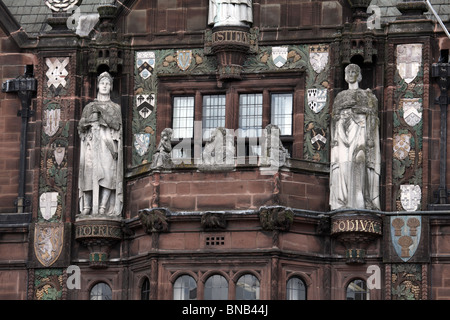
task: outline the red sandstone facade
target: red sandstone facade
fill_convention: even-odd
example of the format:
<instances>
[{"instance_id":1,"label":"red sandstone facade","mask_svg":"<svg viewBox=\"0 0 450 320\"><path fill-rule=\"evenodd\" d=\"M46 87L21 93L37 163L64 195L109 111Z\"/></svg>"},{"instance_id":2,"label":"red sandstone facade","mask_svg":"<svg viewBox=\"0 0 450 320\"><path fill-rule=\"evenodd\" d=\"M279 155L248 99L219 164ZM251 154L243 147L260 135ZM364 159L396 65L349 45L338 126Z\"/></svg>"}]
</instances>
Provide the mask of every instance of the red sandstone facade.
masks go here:
<instances>
[{"instance_id":1,"label":"red sandstone facade","mask_svg":"<svg viewBox=\"0 0 450 320\"><path fill-rule=\"evenodd\" d=\"M207 23L208 1L155 1L133 0L120 3L112 16L103 16L91 35L83 38L72 31L54 27L51 31L44 20L40 33L34 33L5 1L0 1L0 76L2 83L23 75L25 66L33 64L38 86L31 100L25 156L20 154L22 120L17 114L22 106L17 92L0 92L0 299L90 299L96 284L103 283L111 288L111 299L175 299L180 293L177 280L186 275L195 283L195 299L211 298L210 278L217 275L226 280L225 299L240 299L243 276L248 275L258 283L255 297L268 300L287 300L298 287L289 289L289 279L300 279L307 300L343 300L356 295L370 300L421 299L449 299L449 206L435 198L433 192L440 188L441 113L434 99L440 95L438 83L430 70L439 57L448 53L450 43L435 22L418 13L404 8L403 15L377 29L367 30L365 11L344 1L253 1L253 22L241 61L242 66L227 73L225 56L236 60L236 47L244 44L216 44L210 34L216 32ZM269 175L259 162L239 164L230 169L206 170L195 164L185 164L162 170L151 169L151 157L163 129L173 127L173 97L190 96L195 100L194 121L202 121L204 115L201 107L204 95L226 95L225 128L239 129L239 94L262 94L262 129L271 123L272 93L293 94L292 133L280 138L292 157ZM378 97L383 166L381 181L382 208L380 212L348 210L330 213L328 202L329 183L328 142L312 144L311 139L320 132L327 141L330 110L334 96L344 88L343 67L350 62L359 64L363 69L364 87L371 88ZM113 99L122 106L125 162L123 219L118 223L78 222L77 188L79 141L76 127L83 107L94 98L97 74L107 70L115 77ZM404 85L397 72L399 45L421 44L420 70L414 81ZM404 256L396 250L394 217L420 218L419 231ZM40 227L57 224L61 231L53 243L55 250L50 263L39 255ZM66 83L55 89L47 84L50 59L68 60ZM420 99L421 127L405 125L400 103L401 99ZM152 121L139 118L135 101L138 94L156 94L155 117ZM157 58L152 76L143 80L136 67L136 52L155 52ZM421 198L417 208L410 212L401 205L402 185L419 185ZM325 89L328 97L322 113L310 114L307 91L314 88ZM42 194L57 191L56 212L50 220L43 219ZM286 45L290 51L285 65L279 68L273 65L270 49ZM52 135L47 134L46 113L56 108L61 110L59 129ZM21 156L25 157L25 206L17 205ZM379 288L356 290L354 285L371 281L370 265L379 268ZM310 58L315 51L329 55L325 71L314 72ZM150 133L149 151L141 156L134 145L136 134ZM187 73L178 68L176 51L191 50L192 60ZM413 138L405 158L398 156L395 140L403 134ZM69 265L80 269L80 289L70 287ZM59 162L52 156L57 147L64 147L65 157ZM445 172L444 181L450 181L450 172Z\"/></svg>"}]
</instances>

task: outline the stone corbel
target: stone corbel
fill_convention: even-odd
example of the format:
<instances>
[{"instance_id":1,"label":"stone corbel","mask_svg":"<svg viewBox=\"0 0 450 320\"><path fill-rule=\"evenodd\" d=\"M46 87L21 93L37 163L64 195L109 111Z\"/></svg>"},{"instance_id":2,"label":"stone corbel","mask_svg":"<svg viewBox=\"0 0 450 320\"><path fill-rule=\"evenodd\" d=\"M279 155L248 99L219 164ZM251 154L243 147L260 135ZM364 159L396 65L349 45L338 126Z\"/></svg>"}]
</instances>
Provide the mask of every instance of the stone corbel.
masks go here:
<instances>
[{"instance_id":1,"label":"stone corbel","mask_svg":"<svg viewBox=\"0 0 450 320\"><path fill-rule=\"evenodd\" d=\"M214 212L207 212L202 215L201 220L201 225L204 230L211 231L223 230L226 229L226 218L224 213Z\"/></svg>"},{"instance_id":2,"label":"stone corbel","mask_svg":"<svg viewBox=\"0 0 450 320\"><path fill-rule=\"evenodd\" d=\"M75 239L80 242L88 248L90 252L89 257L89 264L91 268L106 268L110 251L114 244L122 240L123 235L122 228L122 221L115 219L85 219L79 220L75 223Z\"/></svg>"},{"instance_id":3,"label":"stone corbel","mask_svg":"<svg viewBox=\"0 0 450 320\"><path fill-rule=\"evenodd\" d=\"M167 216L171 213L167 208L148 208L146 209L139 210L139 218L146 232L146 233L150 234L154 233L167 232L169 229L169 224Z\"/></svg>"},{"instance_id":4,"label":"stone corbel","mask_svg":"<svg viewBox=\"0 0 450 320\"><path fill-rule=\"evenodd\" d=\"M241 79L241 74L243 70L243 65L248 54L254 54L258 52L258 43L259 29L257 28L240 27L232 26L223 26L214 28L205 32L205 47L204 45L205 54L211 54L217 56L218 66L218 76L219 80L237 80Z\"/></svg>"},{"instance_id":5,"label":"stone corbel","mask_svg":"<svg viewBox=\"0 0 450 320\"><path fill-rule=\"evenodd\" d=\"M335 238L345 246L346 250L346 264L353 264L355 263L360 264L365 263L365 259L367 246L378 238L382 236L382 220L380 216L372 213L363 213L351 210L335 214L331 218L331 236Z\"/></svg>"}]
</instances>

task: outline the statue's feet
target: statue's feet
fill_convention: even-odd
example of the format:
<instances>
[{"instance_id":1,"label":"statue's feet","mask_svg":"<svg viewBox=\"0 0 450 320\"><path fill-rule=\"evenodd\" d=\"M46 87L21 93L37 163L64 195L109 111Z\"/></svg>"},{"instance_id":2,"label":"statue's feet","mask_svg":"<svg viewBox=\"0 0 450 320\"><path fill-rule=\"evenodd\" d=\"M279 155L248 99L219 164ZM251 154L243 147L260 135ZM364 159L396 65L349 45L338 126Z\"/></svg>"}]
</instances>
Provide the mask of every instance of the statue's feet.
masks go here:
<instances>
[{"instance_id":1,"label":"statue's feet","mask_svg":"<svg viewBox=\"0 0 450 320\"><path fill-rule=\"evenodd\" d=\"M81 215L88 215L90 213L91 209L92 208L84 208L81 213Z\"/></svg>"},{"instance_id":2,"label":"statue's feet","mask_svg":"<svg viewBox=\"0 0 450 320\"><path fill-rule=\"evenodd\" d=\"M105 215L106 214L106 210L105 207L100 207L99 210L99 215Z\"/></svg>"}]
</instances>

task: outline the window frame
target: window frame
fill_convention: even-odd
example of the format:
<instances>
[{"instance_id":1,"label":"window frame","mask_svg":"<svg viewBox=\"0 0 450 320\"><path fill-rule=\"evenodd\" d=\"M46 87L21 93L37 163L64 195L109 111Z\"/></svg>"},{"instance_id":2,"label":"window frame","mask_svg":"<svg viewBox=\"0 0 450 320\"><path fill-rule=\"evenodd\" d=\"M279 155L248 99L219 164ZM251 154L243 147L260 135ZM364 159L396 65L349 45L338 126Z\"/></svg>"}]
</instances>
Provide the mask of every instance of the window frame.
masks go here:
<instances>
[{"instance_id":1,"label":"window frame","mask_svg":"<svg viewBox=\"0 0 450 320\"><path fill-rule=\"evenodd\" d=\"M286 282L286 300L300 301L309 299L308 298L308 294L307 285L303 278L297 275L293 275L295 276L291 276ZM289 283L294 280L297 280L301 282L303 284L304 290L304 299L289 299L289 296L292 295L292 291L296 290L294 291L298 292L300 290L292 288L289 287ZM289 294L289 291L291 291L291 294Z\"/></svg>"},{"instance_id":2,"label":"window frame","mask_svg":"<svg viewBox=\"0 0 450 320\"><path fill-rule=\"evenodd\" d=\"M98 281L92 285L89 291L89 300L113 300L112 294L112 290L111 286L107 283L103 281ZM99 290L97 287L99 287L101 284L103 287L107 287L109 289L110 299L105 299L103 298L104 294L103 295L103 290L102 288L102 292L99 296L99 294L94 295L94 297L103 297L100 299L93 299L93 291L94 289Z\"/></svg>"},{"instance_id":3,"label":"window frame","mask_svg":"<svg viewBox=\"0 0 450 320\"><path fill-rule=\"evenodd\" d=\"M352 299L348 299L349 295L349 289L350 285L351 285L357 281L361 281L365 286L365 291L353 291L353 294L355 298L354 301L361 300L370 300L370 291L367 285L367 281L365 279L359 278L354 278L350 280L345 287L345 300L350 300ZM365 299L356 299L356 295L365 295Z\"/></svg>"},{"instance_id":4,"label":"window frame","mask_svg":"<svg viewBox=\"0 0 450 320\"><path fill-rule=\"evenodd\" d=\"M198 285L196 279L192 276L188 274L182 274L178 276L177 277L173 283L172 288L172 295L173 293L172 299L175 300L181 300L185 301L192 300L198 300ZM192 281L195 285L195 299L175 299L176 295L174 290L178 289L176 286L177 281L182 279L183 278L189 278L189 282ZM185 290L186 288L190 289L192 287L186 287L180 286L182 287L179 287L180 290ZM189 292L188 296L190 294L191 290L189 290Z\"/></svg>"},{"instance_id":5,"label":"window frame","mask_svg":"<svg viewBox=\"0 0 450 320\"><path fill-rule=\"evenodd\" d=\"M194 121L203 121L203 95L225 95L226 99L225 106L225 128L235 130L239 129L239 94L258 93L263 93L263 106L262 129L271 123L271 94L278 94L291 93L293 99L291 136L280 136L284 146L289 152L292 158L303 159L303 151L304 123L300 121L303 118L294 115L304 115L305 102L303 98L306 90L304 72L292 72L291 74L279 73L268 73L263 76L254 74L245 75L238 81L219 83L208 75L197 75L188 77L159 75L157 131L156 141L160 140L161 131L165 128L173 128L173 96L195 96L194 109ZM193 154L197 154L194 149L200 147L195 145L192 148ZM177 145L179 140L172 144ZM206 143L203 138L202 144Z\"/></svg>"}]
</instances>

